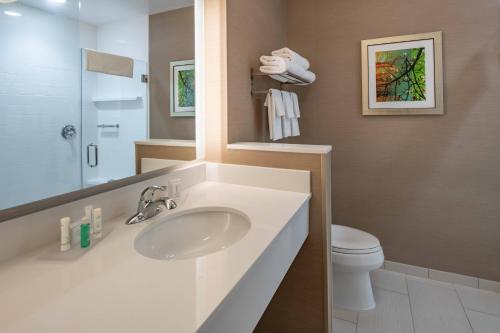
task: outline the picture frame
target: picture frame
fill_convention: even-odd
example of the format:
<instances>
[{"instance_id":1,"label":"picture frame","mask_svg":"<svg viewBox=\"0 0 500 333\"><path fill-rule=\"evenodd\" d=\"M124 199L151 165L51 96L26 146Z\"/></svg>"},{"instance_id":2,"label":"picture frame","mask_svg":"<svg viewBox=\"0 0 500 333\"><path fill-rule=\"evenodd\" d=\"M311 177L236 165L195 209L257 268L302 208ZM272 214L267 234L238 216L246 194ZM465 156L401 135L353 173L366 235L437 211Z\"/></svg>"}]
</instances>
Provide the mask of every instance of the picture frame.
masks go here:
<instances>
[{"instance_id":1,"label":"picture frame","mask_svg":"<svg viewBox=\"0 0 500 333\"><path fill-rule=\"evenodd\" d=\"M182 61L170 62L170 117L194 117L196 112L195 97L195 60L186 60Z\"/></svg>"},{"instance_id":2,"label":"picture frame","mask_svg":"<svg viewBox=\"0 0 500 333\"><path fill-rule=\"evenodd\" d=\"M361 41L362 77L362 114L367 116L376 115L444 115L443 88L442 32L433 32L365 40Z\"/></svg>"}]
</instances>

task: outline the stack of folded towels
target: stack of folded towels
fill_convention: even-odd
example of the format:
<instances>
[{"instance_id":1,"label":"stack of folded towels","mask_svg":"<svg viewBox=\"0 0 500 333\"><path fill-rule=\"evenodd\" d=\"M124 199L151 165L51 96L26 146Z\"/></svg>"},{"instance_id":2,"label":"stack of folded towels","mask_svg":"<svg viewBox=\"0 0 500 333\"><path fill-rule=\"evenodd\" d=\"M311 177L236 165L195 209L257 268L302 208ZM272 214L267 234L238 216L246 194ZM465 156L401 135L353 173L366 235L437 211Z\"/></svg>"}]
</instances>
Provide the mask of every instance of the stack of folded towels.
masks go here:
<instances>
[{"instance_id":1,"label":"stack of folded towels","mask_svg":"<svg viewBox=\"0 0 500 333\"><path fill-rule=\"evenodd\" d=\"M270 139L274 141L282 139L291 136L299 136L300 132L298 118L300 118L300 113L298 97L295 93L274 89L270 89L266 97L265 105L268 110L268 118L270 135Z\"/></svg>"},{"instance_id":2,"label":"stack of folded towels","mask_svg":"<svg viewBox=\"0 0 500 333\"><path fill-rule=\"evenodd\" d=\"M261 56L260 59L261 64L260 71L264 73L269 74L272 78L284 83L289 82L286 76L287 73L292 74L292 77L296 77L307 83L312 83L316 80L316 76L313 72L309 71L310 65L308 60L297 53L287 48L283 48L278 50L273 51L271 56Z\"/></svg>"}]
</instances>

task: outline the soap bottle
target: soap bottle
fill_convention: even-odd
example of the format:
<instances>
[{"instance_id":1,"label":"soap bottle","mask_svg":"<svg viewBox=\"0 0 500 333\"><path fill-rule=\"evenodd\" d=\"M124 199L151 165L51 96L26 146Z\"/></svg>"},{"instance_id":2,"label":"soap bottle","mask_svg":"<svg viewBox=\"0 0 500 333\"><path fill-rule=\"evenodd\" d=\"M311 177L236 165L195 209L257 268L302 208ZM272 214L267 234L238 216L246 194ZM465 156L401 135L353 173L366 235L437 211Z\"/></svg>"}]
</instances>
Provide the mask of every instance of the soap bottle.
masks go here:
<instances>
[{"instance_id":1,"label":"soap bottle","mask_svg":"<svg viewBox=\"0 0 500 333\"><path fill-rule=\"evenodd\" d=\"M64 252L70 250L71 246L71 233L70 228L71 222L71 218L67 217L60 219L61 231L61 239L60 248L61 252Z\"/></svg>"},{"instance_id":2,"label":"soap bottle","mask_svg":"<svg viewBox=\"0 0 500 333\"><path fill-rule=\"evenodd\" d=\"M96 240L102 238L102 209L100 208L95 208L94 210L93 208L92 219L92 226L93 236Z\"/></svg>"},{"instance_id":3,"label":"soap bottle","mask_svg":"<svg viewBox=\"0 0 500 333\"><path fill-rule=\"evenodd\" d=\"M91 238L91 231L90 220L86 217L84 217L81 222L80 229L80 242L81 248L87 248L90 246Z\"/></svg>"}]
</instances>

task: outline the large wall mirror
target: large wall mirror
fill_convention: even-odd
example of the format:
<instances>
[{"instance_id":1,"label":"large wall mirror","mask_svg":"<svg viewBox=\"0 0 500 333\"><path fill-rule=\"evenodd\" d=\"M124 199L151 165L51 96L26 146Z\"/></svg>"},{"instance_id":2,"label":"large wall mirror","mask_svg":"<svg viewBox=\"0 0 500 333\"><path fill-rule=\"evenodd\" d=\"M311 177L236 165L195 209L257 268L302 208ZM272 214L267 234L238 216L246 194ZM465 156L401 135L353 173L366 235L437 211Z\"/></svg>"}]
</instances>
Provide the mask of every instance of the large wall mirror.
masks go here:
<instances>
[{"instance_id":1,"label":"large wall mirror","mask_svg":"<svg viewBox=\"0 0 500 333\"><path fill-rule=\"evenodd\" d=\"M195 17L194 0L0 0L0 150L2 158L0 165L0 211L115 182L187 161L196 159Z\"/></svg>"}]
</instances>

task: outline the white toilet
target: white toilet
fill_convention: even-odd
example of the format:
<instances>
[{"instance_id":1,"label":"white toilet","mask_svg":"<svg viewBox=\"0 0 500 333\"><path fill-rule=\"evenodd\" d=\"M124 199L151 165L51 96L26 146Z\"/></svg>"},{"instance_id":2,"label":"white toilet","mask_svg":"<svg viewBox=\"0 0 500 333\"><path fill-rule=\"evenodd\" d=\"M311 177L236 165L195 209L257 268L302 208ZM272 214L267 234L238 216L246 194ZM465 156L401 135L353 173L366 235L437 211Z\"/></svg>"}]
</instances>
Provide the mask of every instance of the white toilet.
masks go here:
<instances>
[{"instance_id":1,"label":"white toilet","mask_svg":"<svg viewBox=\"0 0 500 333\"><path fill-rule=\"evenodd\" d=\"M341 308L356 311L373 309L375 306L372 287L369 273L381 267L384 261L384 256L382 248L378 239L374 236L366 232L356 229L344 226L336 225L332 225L332 249L333 283L333 295L334 305Z\"/></svg>"}]
</instances>

